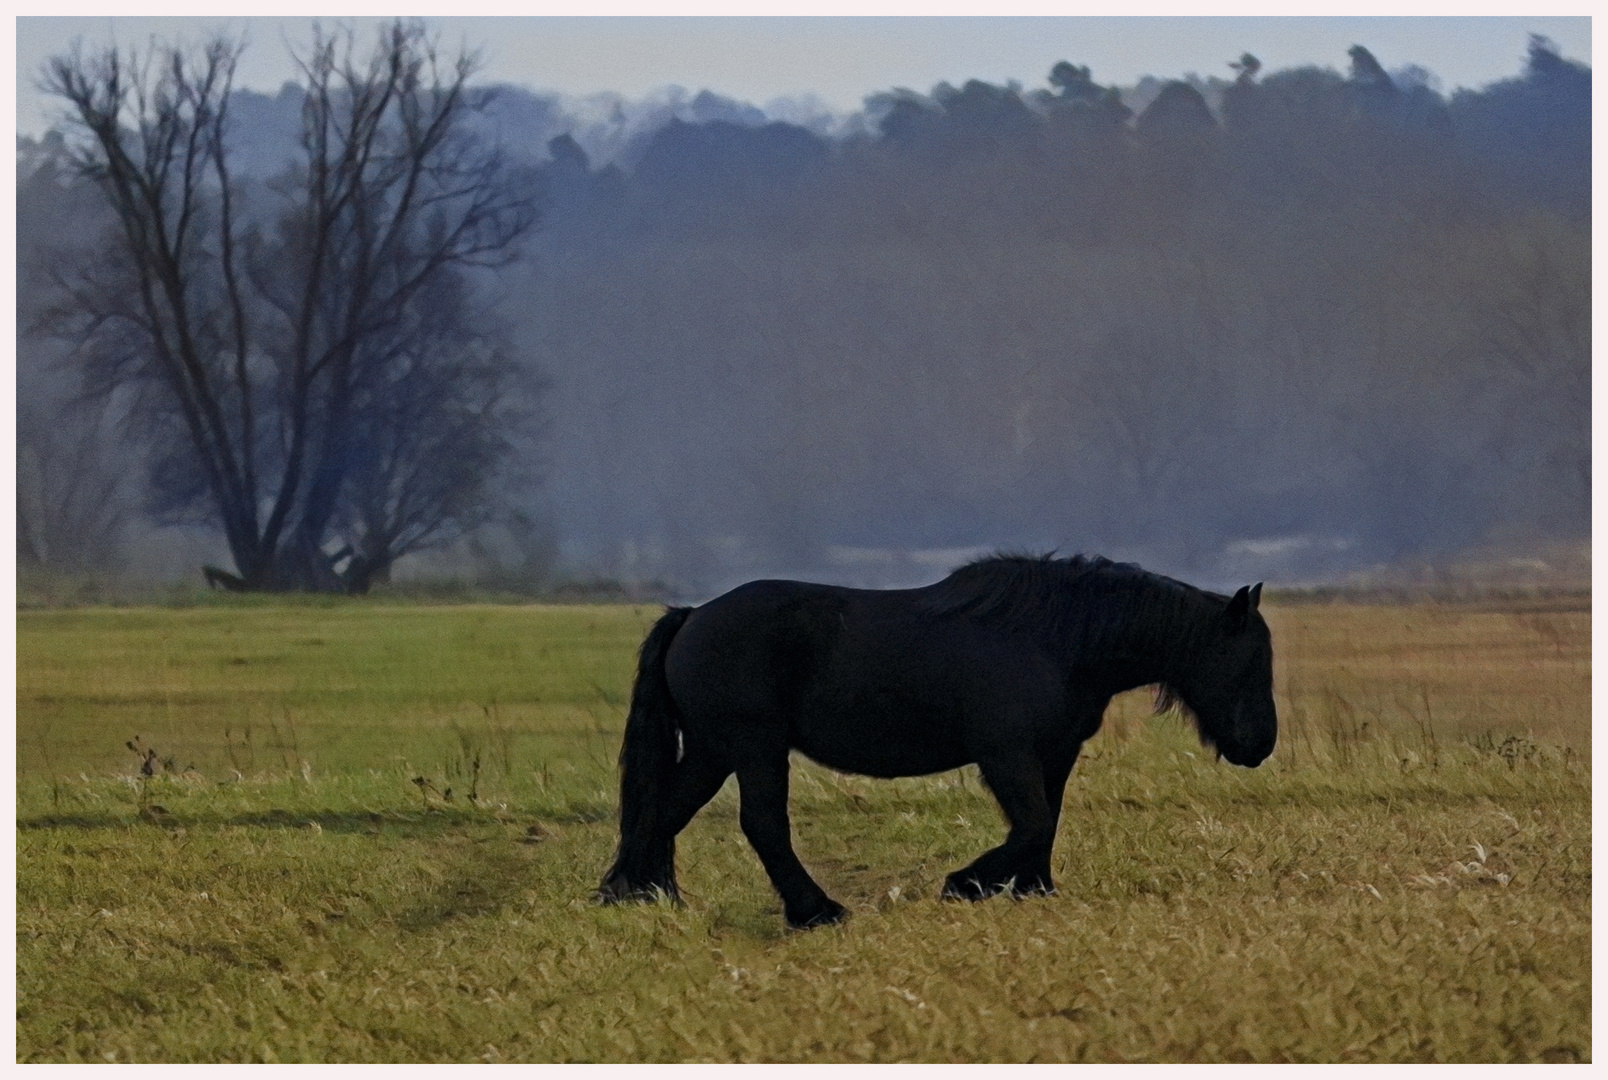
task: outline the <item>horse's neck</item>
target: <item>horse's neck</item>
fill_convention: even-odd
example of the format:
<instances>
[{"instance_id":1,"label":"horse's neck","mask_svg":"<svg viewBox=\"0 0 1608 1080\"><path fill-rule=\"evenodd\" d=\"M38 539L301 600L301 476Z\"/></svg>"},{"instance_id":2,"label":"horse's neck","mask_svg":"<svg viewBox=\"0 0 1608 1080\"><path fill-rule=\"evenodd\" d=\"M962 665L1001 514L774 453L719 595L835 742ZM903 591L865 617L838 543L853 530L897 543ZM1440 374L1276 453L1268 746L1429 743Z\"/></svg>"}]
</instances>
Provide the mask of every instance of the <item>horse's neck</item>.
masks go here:
<instances>
[{"instance_id":1,"label":"horse's neck","mask_svg":"<svg viewBox=\"0 0 1608 1080\"><path fill-rule=\"evenodd\" d=\"M1172 681L1176 674L1180 660L1188 645L1189 623L1186 619L1133 617L1107 629L1103 641L1093 643L1113 683L1112 692L1118 693L1144 686ZM1142 608L1144 603L1139 598L1123 596L1119 602L1132 605L1131 610Z\"/></svg>"}]
</instances>

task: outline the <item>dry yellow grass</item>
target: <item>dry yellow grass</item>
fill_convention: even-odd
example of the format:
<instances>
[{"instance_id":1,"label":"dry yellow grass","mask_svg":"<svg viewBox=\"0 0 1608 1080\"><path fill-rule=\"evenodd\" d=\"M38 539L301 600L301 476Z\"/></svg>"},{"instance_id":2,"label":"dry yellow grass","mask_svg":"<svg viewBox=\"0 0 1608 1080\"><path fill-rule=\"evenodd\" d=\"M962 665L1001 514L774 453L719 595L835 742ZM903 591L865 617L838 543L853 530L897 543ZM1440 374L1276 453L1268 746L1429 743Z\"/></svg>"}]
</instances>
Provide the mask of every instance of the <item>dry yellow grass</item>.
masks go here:
<instances>
[{"instance_id":1,"label":"dry yellow grass","mask_svg":"<svg viewBox=\"0 0 1608 1080\"><path fill-rule=\"evenodd\" d=\"M1060 896L969 905L936 900L943 874L998 840L998 814L972 772L890 782L840 776L803 763L794 771L794 825L801 857L854 916L842 927L788 935L760 867L739 832L730 785L685 833L680 855L687 907L595 908L588 899L612 846L613 765L634 646L652 610L624 608L385 608L357 605L22 613L19 619L18 1051L19 1060L1402 1061L1590 1060L1589 616L1582 610L1263 604L1274 629L1283 738L1274 758L1254 772L1214 763L1176 718L1149 719L1142 694L1119 700L1070 784L1055 859ZM191 771L140 780L122 740L137 732Z\"/></svg>"},{"instance_id":2,"label":"dry yellow grass","mask_svg":"<svg viewBox=\"0 0 1608 1080\"><path fill-rule=\"evenodd\" d=\"M1588 750L1590 735L1590 609L1577 601L1568 605L1525 604L1491 609L1467 605L1359 605L1319 604L1270 607L1267 616L1279 647L1278 678L1289 723L1298 732L1303 722L1329 724L1325 710L1336 710L1334 723L1368 724L1377 731L1433 729L1437 737L1458 739L1493 733L1523 735L1538 741Z\"/></svg>"}]
</instances>

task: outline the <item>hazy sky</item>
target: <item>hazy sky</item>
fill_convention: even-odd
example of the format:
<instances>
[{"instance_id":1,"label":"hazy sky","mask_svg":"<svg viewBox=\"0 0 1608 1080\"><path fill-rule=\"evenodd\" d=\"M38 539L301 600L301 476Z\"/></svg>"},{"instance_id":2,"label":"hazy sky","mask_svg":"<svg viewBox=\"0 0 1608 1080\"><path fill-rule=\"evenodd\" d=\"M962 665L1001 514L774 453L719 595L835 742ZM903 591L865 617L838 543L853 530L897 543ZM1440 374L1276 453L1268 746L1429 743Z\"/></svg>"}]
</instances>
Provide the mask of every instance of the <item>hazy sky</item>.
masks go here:
<instances>
[{"instance_id":1,"label":"hazy sky","mask_svg":"<svg viewBox=\"0 0 1608 1080\"><path fill-rule=\"evenodd\" d=\"M1518 73L1531 31L1552 37L1568 57L1590 62L1590 19L1583 17L1157 17L825 18L461 17L428 19L450 45L463 41L485 51L485 78L578 95L611 90L635 98L667 85L711 90L760 105L777 98L813 95L837 112L857 110L866 94L900 85L925 92L940 80L1015 80L1039 87L1053 62L1064 59L1091 66L1098 82L1129 84L1148 73L1167 78L1192 72L1230 76L1227 62L1250 50L1271 70L1312 62L1345 71L1349 46L1364 43L1389 70L1414 62L1439 75L1445 89L1483 84ZM252 43L238 75L239 85L272 90L293 73L285 46L304 43L311 21L305 17L176 18L86 16L16 18L18 131L37 135L56 107L37 94L32 83L44 60L81 37L87 45L144 45L152 36L193 38L217 28L246 33Z\"/></svg>"}]
</instances>

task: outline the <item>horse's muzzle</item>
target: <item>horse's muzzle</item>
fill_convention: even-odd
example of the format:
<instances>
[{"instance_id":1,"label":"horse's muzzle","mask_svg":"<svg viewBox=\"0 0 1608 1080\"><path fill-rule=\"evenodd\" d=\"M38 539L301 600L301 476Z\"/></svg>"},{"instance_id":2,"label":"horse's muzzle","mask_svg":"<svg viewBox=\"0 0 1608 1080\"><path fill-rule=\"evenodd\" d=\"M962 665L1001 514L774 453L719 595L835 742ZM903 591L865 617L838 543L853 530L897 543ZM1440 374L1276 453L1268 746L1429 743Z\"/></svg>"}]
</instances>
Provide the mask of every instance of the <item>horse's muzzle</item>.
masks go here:
<instances>
[{"instance_id":1,"label":"horse's muzzle","mask_svg":"<svg viewBox=\"0 0 1608 1080\"><path fill-rule=\"evenodd\" d=\"M1232 764L1249 768L1257 767L1271 754L1275 746L1275 740L1269 739L1246 746L1219 746L1222 756Z\"/></svg>"}]
</instances>

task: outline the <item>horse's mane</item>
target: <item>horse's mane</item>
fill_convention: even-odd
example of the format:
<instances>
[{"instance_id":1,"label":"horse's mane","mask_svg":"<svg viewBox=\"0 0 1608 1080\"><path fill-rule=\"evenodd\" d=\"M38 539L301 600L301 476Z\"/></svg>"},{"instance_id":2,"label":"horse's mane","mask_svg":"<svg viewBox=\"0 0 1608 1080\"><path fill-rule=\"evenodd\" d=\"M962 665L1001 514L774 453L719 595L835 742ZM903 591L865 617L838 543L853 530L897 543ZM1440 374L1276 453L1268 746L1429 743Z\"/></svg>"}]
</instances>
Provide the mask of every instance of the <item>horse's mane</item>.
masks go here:
<instances>
[{"instance_id":1,"label":"horse's mane","mask_svg":"<svg viewBox=\"0 0 1608 1080\"><path fill-rule=\"evenodd\" d=\"M939 616L965 614L983 622L1012 623L1044 614L1047 607L1057 607L1066 596L1066 588L1099 569L1120 565L1098 556L1077 555L1059 559L1053 553L1033 554L998 552L964 563L931 588L930 609Z\"/></svg>"},{"instance_id":2,"label":"horse's mane","mask_svg":"<svg viewBox=\"0 0 1608 1080\"><path fill-rule=\"evenodd\" d=\"M1203 627L1204 598L1227 599L1129 563L1118 563L1097 555L1058 557L1053 554L998 553L966 563L929 589L929 611L939 617L962 616L1005 628L1041 629L1072 634L1085 646L1121 636L1139 621L1183 650ZM1175 696L1164 688L1158 696L1158 710L1173 706Z\"/></svg>"},{"instance_id":3,"label":"horse's mane","mask_svg":"<svg viewBox=\"0 0 1608 1080\"><path fill-rule=\"evenodd\" d=\"M1119 563L1100 556L1079 554L1058 558L1053 552L1045 554L996 553L961 565L931 588L931 611L942 615L966 613L980 620L1004 622L1044 615L1048 610L1080 600L1090 587L1102 584L1118 586L1117 592L1153 613L1205 595L1194 586L1145 570L1133 563ZM1104 610L1114 615L1129 604L1101 605Z\"/></svg>"},{"instance_id":4,"label":"horse's mane","mask_svg":"<svg viewBox=\"0 0 1608 1080\"><path fill-rule=\"evenodd\" d=\"M966 563L928 589L928 610L938 617L961 616L1002 627L1045 628L1059 632L1073 632L1088 645L1122 632L1141 620L1183 646L1201 626L1202 599L1215 595L1129 563L1116 563L1097 554L1074 554L1063 559L1049 554L998 553Z\"/></svg>"}]
</instances>

